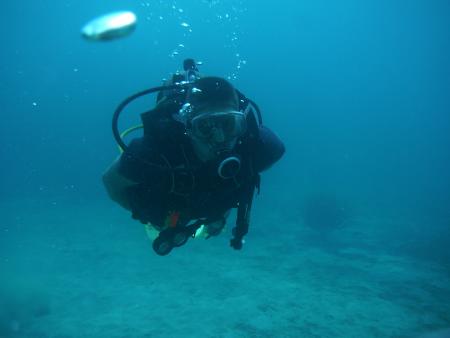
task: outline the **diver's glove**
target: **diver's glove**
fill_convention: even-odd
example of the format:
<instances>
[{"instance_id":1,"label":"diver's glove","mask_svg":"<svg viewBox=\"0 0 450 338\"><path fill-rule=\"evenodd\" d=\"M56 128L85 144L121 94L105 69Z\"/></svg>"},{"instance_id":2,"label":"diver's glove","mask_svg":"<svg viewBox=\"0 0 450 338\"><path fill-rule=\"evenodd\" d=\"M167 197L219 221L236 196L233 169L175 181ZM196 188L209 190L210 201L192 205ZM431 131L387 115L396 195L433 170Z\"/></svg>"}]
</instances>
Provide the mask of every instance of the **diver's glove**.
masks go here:
<instances>
[{"instance_id":1,"label":"diver's glove","mask_svg":"<svg viewBox=\"0 0 450 338\"><path fill-rule=\"evenodd\" d=\"M233 237L230 241L230 246L236 250L241 250L243 246L244 241L243 238L247 232L243 229L237 226L238 227L234 227L232 231Z\"/></svg>"}]
</instances>

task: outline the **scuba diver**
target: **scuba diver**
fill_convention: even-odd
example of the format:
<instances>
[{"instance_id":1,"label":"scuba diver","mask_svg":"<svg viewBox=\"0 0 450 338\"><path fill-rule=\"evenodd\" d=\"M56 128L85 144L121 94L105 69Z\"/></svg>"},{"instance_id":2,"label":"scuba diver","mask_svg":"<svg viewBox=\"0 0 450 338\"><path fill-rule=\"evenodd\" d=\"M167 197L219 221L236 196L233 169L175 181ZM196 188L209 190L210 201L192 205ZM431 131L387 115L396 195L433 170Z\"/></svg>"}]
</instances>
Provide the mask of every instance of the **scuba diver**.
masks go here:
<instances>
[{"instance_id":1,"label":"scuba diver","mask_svg":"<svg viewBox=\"0 0 450 338\"><path fill-rule=\"evenodd\" d=\"M236 89L224 78L200 75L196 62L192 59L186 59L183 66L185 72L176 74L162 86L153 88L136 94L123 101L115 111L113 119L113 134L123 152L104 173L103 181L110 198L132 213L132 217L145 224L148 236L153 240L153 248L158 255L167 255L175 247L183 246L192 236L209 238L222 232L231 209L237 208L236 226L232 229L231 247L238 250L242 248L244 236L248 233L252 203L256 189L259 193L260 173L267 169L281 158L286 150L283 143L271 130L264 126L258 106ZM134 127L120 134L117 127L119 115L128 104L137 98L152 93L157 93L155 108L141 114L142 126ZM143 127L143 137L134 138L128 146L123 142L124 133Z\"/></svg>"}]
</instances>

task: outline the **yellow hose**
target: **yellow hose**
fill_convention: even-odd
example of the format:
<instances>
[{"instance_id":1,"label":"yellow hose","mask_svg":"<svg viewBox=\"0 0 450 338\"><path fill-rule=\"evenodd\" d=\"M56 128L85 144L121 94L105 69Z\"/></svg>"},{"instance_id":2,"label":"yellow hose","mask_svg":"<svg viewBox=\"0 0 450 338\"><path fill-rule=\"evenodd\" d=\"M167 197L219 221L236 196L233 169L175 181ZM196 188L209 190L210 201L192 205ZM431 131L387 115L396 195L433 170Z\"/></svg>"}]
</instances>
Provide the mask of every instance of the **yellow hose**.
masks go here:
<instances>
[{"instance_id":1,"label":"yellow hose","mask_svg":"<svg viewBox=\"0 0 450 338\"><path fill-rule=\"evenodd\" d=\"M143 128L143 124L141 124L129 128L122 132L120 135L122 139L126 137L127 135L136 130ZM122 153L123 153L124 150L119 146L119 152Z\"/></svg>"}]
</instances>

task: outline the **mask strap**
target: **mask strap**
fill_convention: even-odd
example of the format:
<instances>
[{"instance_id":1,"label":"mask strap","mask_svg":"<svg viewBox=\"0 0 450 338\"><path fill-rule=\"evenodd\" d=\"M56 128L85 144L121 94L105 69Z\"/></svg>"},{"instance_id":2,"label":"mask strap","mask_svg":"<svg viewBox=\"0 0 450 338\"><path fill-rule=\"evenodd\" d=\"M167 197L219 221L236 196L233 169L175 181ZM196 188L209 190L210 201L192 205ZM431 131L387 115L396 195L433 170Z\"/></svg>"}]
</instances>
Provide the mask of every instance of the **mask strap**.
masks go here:
<instances>
[{"instance_id":1,"label":"mask strap","mask_svg":"<svg viewBox=\"0 0 450 338\"><path fill-rule=\"evenodd\" d=\"M258 111L256 107L250 102L247 105L247 106L243 113L244 113L247 118L250 117L254 120L255 123L258 128L261 126L261 120L259 117Z\"/></svg>"}]
</instances>

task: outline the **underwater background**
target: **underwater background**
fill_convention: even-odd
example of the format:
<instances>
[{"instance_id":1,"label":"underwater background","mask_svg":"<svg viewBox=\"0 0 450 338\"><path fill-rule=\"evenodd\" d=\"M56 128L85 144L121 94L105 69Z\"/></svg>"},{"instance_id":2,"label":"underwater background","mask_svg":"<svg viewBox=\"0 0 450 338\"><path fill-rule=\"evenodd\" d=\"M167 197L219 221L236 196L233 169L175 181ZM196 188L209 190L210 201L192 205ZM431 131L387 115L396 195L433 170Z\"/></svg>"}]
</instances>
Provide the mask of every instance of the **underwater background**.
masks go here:
<instances>
[{"instance_id":1,"label":"underwater background","mask_svg":"<svg viewBox=\"0 0 450 338\"><path fill-rule=\"evenodd\" d=\"M136 1L35 0L3 2L1 15L0 124L1 141L0 212L0 338L9 337L344 337L450 337L450 2L445 0L289 1L222 0ZM162 83L162 79L181 69L183 59L190 57L202 62L201 73L225 77L261 107L264 123L278 134L287 147L285 157L262 175L261 193L254 200L251 228L242 251L233 251L228 245L235 216L229 218L226 232L209 240L192 240L166 257L156 256L141 224L107 198L100 176L119 153L111 132L111 115L118 104L127 96ZM108 42L90 42L81 38L80 28L93 17L116 10L132 10L138 17L137 31L125 38ZM126 111L121 118L121 129L138 122L140 112L153 106L155 99L146 97Z\"/></svg>"}]
</instances>

